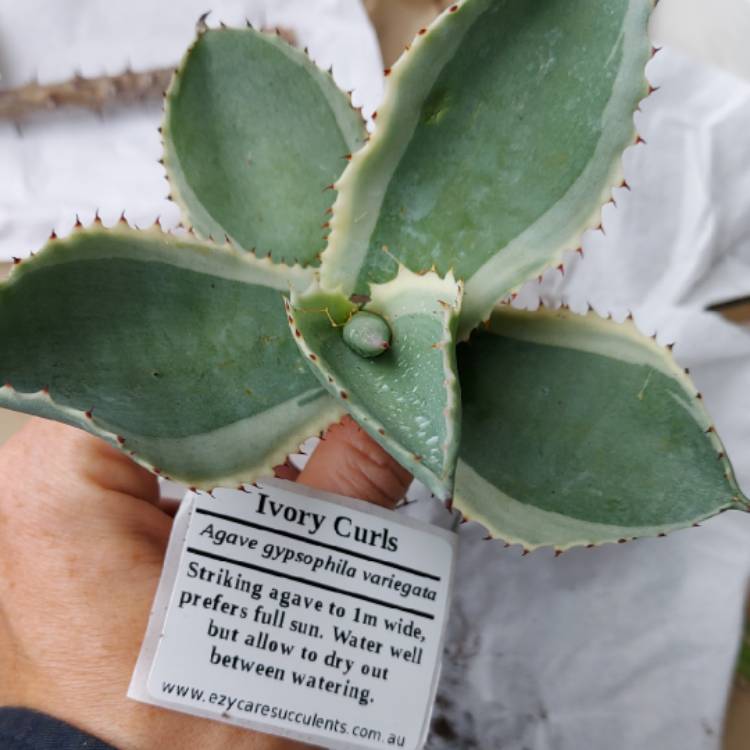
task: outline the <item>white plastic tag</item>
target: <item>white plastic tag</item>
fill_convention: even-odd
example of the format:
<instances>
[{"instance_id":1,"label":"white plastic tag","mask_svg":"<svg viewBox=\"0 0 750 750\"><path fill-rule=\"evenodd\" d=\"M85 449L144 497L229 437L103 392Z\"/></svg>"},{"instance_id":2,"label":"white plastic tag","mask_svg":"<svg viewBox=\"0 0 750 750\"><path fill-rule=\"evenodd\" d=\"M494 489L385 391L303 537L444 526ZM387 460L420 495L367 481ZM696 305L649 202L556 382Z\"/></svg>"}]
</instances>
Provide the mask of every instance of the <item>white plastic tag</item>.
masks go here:
<instances>
[{"instance_id":1,"label":"white plastic tag","mask_svg":"<svg viewBox=\"0 0 750 750\"><path fill-rule=\"evenodd\" d=\"M229 490L187 494L177 515L147 632L128 694L132 699L332 748L421 748L425 742L438 680L456 543L456 535L366 503L316 491L282 480L267 480L243 491Z\"/></svg>"}]
</instances>

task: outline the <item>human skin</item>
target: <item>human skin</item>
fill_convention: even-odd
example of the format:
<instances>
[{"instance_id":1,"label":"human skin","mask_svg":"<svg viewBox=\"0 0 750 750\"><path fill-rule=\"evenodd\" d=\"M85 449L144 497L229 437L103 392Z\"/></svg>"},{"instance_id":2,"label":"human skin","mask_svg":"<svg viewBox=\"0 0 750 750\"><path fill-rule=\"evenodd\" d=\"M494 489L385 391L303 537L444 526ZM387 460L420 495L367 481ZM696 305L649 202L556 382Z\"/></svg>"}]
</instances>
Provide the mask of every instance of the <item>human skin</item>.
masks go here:
<instances>
[{"instance_id":1,"label":"human skin","mask_svg":"<svg viewBox=\"0 0 750 750\"><path fill-rule=\"evenodd\" d=\"M27 706L63 719L122 750L165 750L191 748L231 750L294 750L305 745L138 703L125 698L160 574L172 521L167 508L161 505L157 479L111 446L81 431L35 418L0 449L0 705ZM279 474L307 485L391 507L404 495L411 477L347 417L329 430L300 475L287 465Z\"/></svg>"}]
</instances>

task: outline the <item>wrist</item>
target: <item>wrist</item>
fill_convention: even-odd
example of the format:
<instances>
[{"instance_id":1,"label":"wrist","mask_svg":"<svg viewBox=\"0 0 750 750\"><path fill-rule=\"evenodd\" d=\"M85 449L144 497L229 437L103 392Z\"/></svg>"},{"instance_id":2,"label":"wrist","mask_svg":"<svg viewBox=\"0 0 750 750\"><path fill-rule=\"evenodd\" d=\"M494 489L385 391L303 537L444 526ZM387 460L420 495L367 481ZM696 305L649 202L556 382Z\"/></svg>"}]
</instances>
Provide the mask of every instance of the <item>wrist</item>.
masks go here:
<instances>
[{"instance_id":1,"label":"wrist","mask_svg":"<svg viewBox=\"0 0 750 750\"><path fill-rule=\"evenodd\" d=\"M22 707L53 717L119 750L183 750L187 748L200 748L205 750L302 750L308 746L280 738L240 729L214 721L185 715L132 701L124 696L115 700L111 696L101 695L97 698L71 686L48 687L42 690L37 686L19 684L18 689L4 691L0 702L4 705Z\"/></svg>"}]
</instances>

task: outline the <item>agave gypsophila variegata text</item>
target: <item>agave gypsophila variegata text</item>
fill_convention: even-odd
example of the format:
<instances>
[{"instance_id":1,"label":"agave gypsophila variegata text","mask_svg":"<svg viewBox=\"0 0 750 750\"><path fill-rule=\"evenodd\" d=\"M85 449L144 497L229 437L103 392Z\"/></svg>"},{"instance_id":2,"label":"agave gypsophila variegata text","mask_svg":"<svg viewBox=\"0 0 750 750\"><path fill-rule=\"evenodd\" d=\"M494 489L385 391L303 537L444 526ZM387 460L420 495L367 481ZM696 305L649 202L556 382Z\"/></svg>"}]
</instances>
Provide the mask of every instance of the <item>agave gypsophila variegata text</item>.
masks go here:
<instances>
[{"instance_id":1,"label":"agave gypsophila variegata text","mask_svg":"<svg viewBox=\"0 0 750 750\"><path fill-rule=\"evenodd\" d=\"M202 487L252 482L345 412L435 493L510 542L559 548L661 534L746 504L697 391L667 351L626 323L560 310L518 311L506 304L521 286L580 247L581 233L600 224L601 207L623 183L621 152L637 140L632 114L650 90L643 71L652 53L646 26L655 0L463 0L420 33L388 75L386 95L371 138L347 96L305 55L276 36L245 29L208 29L203 22L164 99L164 165L188 235L96 225L51 242L33 258L18 265L0 291L0 405L77 425L121 447L156 472Z\"/></svg>"}]
</instances>

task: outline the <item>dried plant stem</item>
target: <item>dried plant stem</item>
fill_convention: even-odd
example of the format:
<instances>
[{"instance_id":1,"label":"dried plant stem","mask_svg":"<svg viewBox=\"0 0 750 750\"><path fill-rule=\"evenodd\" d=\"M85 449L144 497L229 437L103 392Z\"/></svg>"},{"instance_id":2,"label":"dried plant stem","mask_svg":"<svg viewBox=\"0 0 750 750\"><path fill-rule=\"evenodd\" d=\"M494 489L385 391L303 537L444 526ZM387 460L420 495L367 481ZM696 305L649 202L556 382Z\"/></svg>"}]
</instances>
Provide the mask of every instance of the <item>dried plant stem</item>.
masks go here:
<instances>
[{"instance_id":1,"label":"dried plant stem","mask_svg":"<svg viewBox=\"0 0 750 750\"><path fill-rule=\"evenodd\" d=\"M745 297L718 304L713 306L709 309L722 315L727 319L733 322L744 323L750 323L750 297Z\"/></svg>"},{"instance_id":2,"label":"dried plant stem","mask_svg":"<svg viewBox=\"0 0 750 750\"><path fill-rule=\"evenodd\" d=\"M46 85L31 83L14 89L0 90L0 118L18 122L34 112L47 111L69 106L73 106L100 111L105 107L114 103L127 104L161 96L169 84L173 71L171 67L140 72L127 71L119 75L88 78L78 76L66 82Z\"/></svg>"},{"instance_id":3,"label":"dried plant stem","mask_svg":"<svg viewBox=\"0 0 750 750\"><path fill-rule=\"evenodd\" d=\"M52 84L31 83L20 87L0 91L0 120L20 121L35 112L56 110L65 107L78 107L98 111L111 104L126 105L162 96L169 84L175 68L169 67L137 72L128 70L120 74L87 78L79 75L68 81ZM290 44L296 45L296 34L288 28L273 29Z\"/></svg>"}]
</instances>

